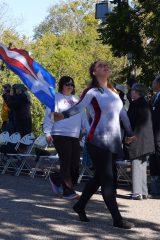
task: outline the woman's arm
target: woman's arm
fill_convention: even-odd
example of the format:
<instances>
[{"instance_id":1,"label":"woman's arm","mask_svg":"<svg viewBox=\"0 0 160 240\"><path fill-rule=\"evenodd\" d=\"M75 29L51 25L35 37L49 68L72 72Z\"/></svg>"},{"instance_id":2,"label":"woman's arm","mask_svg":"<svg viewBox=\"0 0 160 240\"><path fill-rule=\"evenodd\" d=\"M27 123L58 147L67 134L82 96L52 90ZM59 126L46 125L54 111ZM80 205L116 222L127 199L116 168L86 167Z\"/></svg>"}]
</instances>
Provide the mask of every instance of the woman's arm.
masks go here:
<instances>
[{"instance_id":1,"label":"woman's arm","mask_svg":"<svg viewBox=\"0 0 160 240\"><path fill-rule=\"evenodd\" d=\"M133 130L132 130L129 118L128 117L126 110L123 108L125 107L123 107L120 113L120 120L121 120L125 131L127 136L130 137L134 136Z\"/></svg>"},{"instance_id":2,"label":"woman's arm","mask_svg":"<svg viewBox=\"0 0 160 240\"><path fill-rule=\"evenodd\" d=\"M51 111L49 108L46 108L45 115L43 123L43 130L46 136L49 136L50 135L53 124L53 122L50 117Z\"/></svg>"},{"instance_id":3,"label":"woman's arm","mask_svg":"<svg viewBox=\"0 0 160 240\"><path fill-rule=\"evenodd\" d=\"M84 111L84 110L90 103L93 97L93 95L91 91L89 91L91 90L87 91L87 93L83 96L82 97L78 103L66 111L64 111L61 113L56 112L52 113L54 114L54 120L57 121L62 120L62 119L70 117L79 113L83 111Z\"/></svg>"}]
</instances>

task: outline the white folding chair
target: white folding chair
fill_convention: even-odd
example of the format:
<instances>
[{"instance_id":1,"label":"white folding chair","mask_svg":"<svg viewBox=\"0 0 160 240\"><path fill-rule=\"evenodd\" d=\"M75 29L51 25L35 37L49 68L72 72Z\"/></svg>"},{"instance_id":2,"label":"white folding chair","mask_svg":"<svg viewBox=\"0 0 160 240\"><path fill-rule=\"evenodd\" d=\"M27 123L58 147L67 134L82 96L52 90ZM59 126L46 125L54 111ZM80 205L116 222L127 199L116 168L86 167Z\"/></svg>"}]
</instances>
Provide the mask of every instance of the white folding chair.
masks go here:
<instances>
[{"instance_id":1,"label":"white folding chair","mask_svg":"<svg viewBox=\"0 0 160 240\"><path fill-rule=\"evenodd\" d=\"M46 141L46 136L45 135L41 135L37 137L34 142L34 147L38 147L46 149L48 146L47 139Z\"/></svg>"},{"instance_id":2,"label":"white folding chair","mask_svg":"<svg viewBox=\"0 0 160 240\"><path fill-rule=\"evenodd\" d=\"M8 140L9 142L10 137L8 132L6 131L1 133L0 134L0 144L7 144Z\"/></svg>"},{"instance_id":3,"label":"white folding chair","mask_svg":"<svg viewBox=\"0 0 160 240\"><path fill-rule=\"evenodd\" d=\"M21 138L21 137L20 133L16 132L11 135L10 136L8 140L8 142L15 144L20 142Z\"/></svg>"},{"instance_id":4,"label":"white folding chair","mask_svg":"<svg viewBox=\"0 0 160 240\"><path fill-rule=\"evenodd\" d=\"M83 177L86 177L89 178L87 177L92 178L93 176L93 171L87 166L82 163L83 162L83 158L81 156L80 161L81 165L80 166L80 173L77 181L78 185L81 181Z\"/></svg>"},{"instance_id":5,"label":"white folding chair","mask_svg":"<svg viewBox=\"0 0 160 240\"><path fill-rule=\"evenodd\" d=\"M83 177L90 178L94 177L93 176L93 171L91 170L92 164L92 162L87 150L85 143L85 139L84 138L80 141L80 145L83 150L82 155L82 157L80 159L80 172L79 177L77 181L78 185L80 183Z\"/></svg>"},{"instance_id":6,"label":"white folding chair","mask_svg":"<svg viewBox=\"0 0 160 240\"><path fill-rule=\"evenodd\" d=\"M41 163L44 159L48 161L49 163L49 167L45 169L45 174L46 178L47 178L52 168L55 164L59 158L58 155L52 155L46 156L48 155L42 156L40 155L38 160L34 168L31 173L31 177L34 178L36 173L39 169ZM46 136L44 135L42 135L38 137L37 138L34 143L34 148L38 147L39 148L47 150L46 149L48 148L48 144L46 140Z\"/></svg>"},{"instance_id":7,"label":"white folding chair","mask_svg":"<svg viewBox=\"0 0 160 240\"><path fill-rule=\"evenodd\" d=\"M20 165L17 170L15 174L15 176L19 176L22 170L26 170L30 172L31 171L31 167L28 162L28 158L34 157L33 153L32 155L31 153L33 146L35 138L34 134L33 133L29 133L31 134L28 134L22 137L20 141L17 144L15 148L17 151L21 150L21 145L22 143L25 148L25 149L23 153L18 153L17 155L21 161Z\"/></svg>"},{"instance_id":8,"label":"white folding chair","mask_svg":"<svg viewBox=\"0 0 160 240\"><path fill-rule=\"evenodd\" d=\"M45 135L41 135L39 136L35 139L33 147L34 149L38 148L43 149L47 149L48 145L47 140L46 142L46 137ZM42 156L39 156L38 162L37 160L35 167L34 167L31 172L31 176L33 179L35 175L39 168L42 158Z\"/></svg>"},{"instance_id":9,"label":"white folding chair","mask_svg":"<svg viewBox=\"0 0 160 240\"><path fill-rule=\"evenodd\" d=\"M8 139L9 141L9 133L7 131L3 131L5 132L0 133L0 145L7 145ZM0 159L0 167L3 171L3 169L5 165L4 153L1 153L0 151L0 156L1 154Z\"/></svg>"},{"instance_id":10,"label":"white folding chair","mask_svg":"<svg viewBox=\"0 0 160 240\"><path fill-rule=\"evenodd\" d=\"M13 167L14 171L17 167L16 163L17 161L16 155L12 153L5 153L2 158L3 160L3 169L1 173L1 174L5 174L5 173L10 166L10 164L12 169ZM2 133L4 134L0 136L1 140L4 139L2 140L6 143L5 144L9 143L14 144L18 143L20 141L21 137L20 133L16 132L12 134L11 133L10 137L8 132Z\"/></svg>"},{"instance_id":11,"label":"white folding chair","mask_svg":"<svg viewBox=\"0 0 160 240\"><path fill-rule=\"evenodd\" d=\"M130 185L132 184L132 180L130 174L128 173L128 169L131 170L131 161L127 160L118 160L117 162L116 160L117 174L117 181L125 184Z\"/></svg>"},{"instance_id":12,"label":"white folding chair","mask_svg":"<svg viewBox=\"0 0 160 240\"><path fill-rule=\"evenodd\" d=\"M50 172L52 172L53 167L56 167L56 165L59 161L59 157L58 154L55 155L46 156L48 157L46 159L49 161L50 165L46 170L45 176L46 174L45 178L46 180L49 176Z\"/></svg>"}]
</instances>

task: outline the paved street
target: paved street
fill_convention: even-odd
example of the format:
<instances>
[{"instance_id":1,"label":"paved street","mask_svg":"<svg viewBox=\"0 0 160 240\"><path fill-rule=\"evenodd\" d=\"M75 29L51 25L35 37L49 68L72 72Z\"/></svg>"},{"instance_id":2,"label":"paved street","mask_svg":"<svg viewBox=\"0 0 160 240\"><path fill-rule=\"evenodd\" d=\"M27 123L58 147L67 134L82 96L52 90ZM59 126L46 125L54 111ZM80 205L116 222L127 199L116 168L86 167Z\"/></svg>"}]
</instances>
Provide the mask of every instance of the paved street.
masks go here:
<instances>
[{"instance_id":1,"label":"paved street","mask_svg":"<svg viewBox=\"0 0 160 240\"><path fill-rule=\"evenodd\" d=\"M123 230L112 227L112 223L110 215L104 205L102 199L102 195L95 194L88 205L87 214L90 219L90 223L83 223L79 221L77 216L72 210L73 202L58 198L53 195L50 186L49 181L42 178L38 178L32 179L27 176L21 176L17 177L9 175L0 175L0 240L37 240L66 239L70 240L74 239L81 240L88 240L95 239L99 240L104 239L120 239L138 240L145 239L149 240L153 239L160 240L160 199L152 199L140 201L135 201L128 199L130 192L120 189L118 191L118 200L122 214L133 221L136 226L133 230ZM82 184L77 188L80 193L82 185Z\"/></svg>"}]
</instances>

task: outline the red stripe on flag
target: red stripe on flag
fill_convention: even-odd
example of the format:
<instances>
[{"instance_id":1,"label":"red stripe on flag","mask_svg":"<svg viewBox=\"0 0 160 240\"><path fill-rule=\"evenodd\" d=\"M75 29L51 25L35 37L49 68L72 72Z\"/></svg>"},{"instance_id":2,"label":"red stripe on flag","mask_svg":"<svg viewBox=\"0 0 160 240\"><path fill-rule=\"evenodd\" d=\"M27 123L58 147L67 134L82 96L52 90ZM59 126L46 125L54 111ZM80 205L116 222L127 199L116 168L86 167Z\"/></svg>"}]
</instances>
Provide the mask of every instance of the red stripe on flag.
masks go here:
<instances>
[{"instance_id":1,"label":"red stripe on flag","mask_svg":"<svg viewBox=\"0 0 160 240\"><path fill-rule=\"evenodd\" d=\"M26 59L28 63L28 64L33 71L34 71L32 67L33 60L29 55L29 54L26 50L22 49L13 48L9 48L9 51L11 51L19 53L19 54L24 56Z\"/></svg>"},{"instance_id":2,"label":"red stripe on flag","mask_svg":"<svg viewBox=\"0 0 160 240\"><path fill-rule=\"evenodd\" d=\"M21 69L25 72L30 75L34 78L35 78L33 74L20 62L17 60L13 58L8 57L6 53L3 48L0 47L0 53L3 58L2 60L6 62L7 64L17 67Z\"/></svg>"}]
</instances>

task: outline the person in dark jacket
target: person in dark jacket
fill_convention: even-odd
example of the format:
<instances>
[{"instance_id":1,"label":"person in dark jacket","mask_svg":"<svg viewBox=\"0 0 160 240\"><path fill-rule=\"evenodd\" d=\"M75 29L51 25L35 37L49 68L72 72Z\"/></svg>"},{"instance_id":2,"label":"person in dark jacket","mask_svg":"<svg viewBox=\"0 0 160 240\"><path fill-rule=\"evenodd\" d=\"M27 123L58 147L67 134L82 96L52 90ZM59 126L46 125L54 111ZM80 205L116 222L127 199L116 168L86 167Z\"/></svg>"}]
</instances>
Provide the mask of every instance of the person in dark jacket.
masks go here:
<instances>
[{"instance_id":1,"label":"person in dark jacket","mask_svg":"<svg viewBox=\"0 0 160 240\"><path fill-rule=\"evenodd\" d=\"M126 147L128 155L128 159L132 160L132 182L133 186L132 193L132 198L138 200L148 197L147 178L147 159L150 154L154 152L154 141L152 124L151 111L149 103L148 104L144 97L145 95L145 89L143 85L137 83L132 86L131 93L132 101L129 107L128 114L131 124L133 130L136 137L137 137L137 141L134 142L127 146Z\"/></svg>"},{"instance_id":2,"label":"person in dark jacket","mask_svg":"<svg viewBox=\"0 0 160 240\"><path fill-rule=\"evenodd\" d=\"M157 75L152 84L152 87L153 89L156 93L152 100L151 106L152 104L152 113L153 127L155 146L155 154L151 155L149 159L150 165L150 172L152 177L151 192L152 195L160 195L160 75Z\"/></svg>"},{"instance_id":3,"label":"person in dark jacket","mask_svg":"<svg viewBox=\"0 0 160 240\"><path fill-rule=\"evenodd\" d=\"M13 128L12 132L18 132L23 136L29 133L31 133L32 129L31 113L30 109L31 103L30 99L27 93L26 94L27 89L26 88L23 84L14 84L11 89L10 95L6 98L7 105L8 105L10 109L12 114Z\"/></svg>"}]
</instances>

